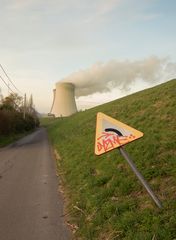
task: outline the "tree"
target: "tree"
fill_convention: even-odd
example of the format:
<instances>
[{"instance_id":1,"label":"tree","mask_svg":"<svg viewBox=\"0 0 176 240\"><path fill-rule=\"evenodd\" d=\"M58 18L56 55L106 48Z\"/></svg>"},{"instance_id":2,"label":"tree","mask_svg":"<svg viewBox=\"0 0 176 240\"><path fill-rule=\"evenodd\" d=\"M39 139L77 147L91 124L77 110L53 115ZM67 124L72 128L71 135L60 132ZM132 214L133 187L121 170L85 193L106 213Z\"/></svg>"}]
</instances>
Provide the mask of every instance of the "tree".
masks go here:
<instances>
[{"instance_id":1,"label":"tree","mask_svg":"<svg viewBox=\"0 0 176 240\"><path fill-rule=\"evenodd\" d=\"M28 104L27 109L28 113L32 114L36 111L35 110L33 102L33 97L31 93L27 106Z\"/></svg>"},{"instance_id":2,"label":"tree","mask_svg":"<svg viewBox=\"0 0 176 240\"><path fill-rule=\"evenodd\" d=\"M21 110L22 104L22 100L23 98L16 93L11 93L11 94L3 99L2 99L0 108L1 110L4 109L12 111L16 111L20 112Z\"/></svg>"},{"instance_id":3,"label":"tree","mask_svg":"<svg viewBox=\"0 0 176 240\"><path fill-rule=\"evenodd\" d=\"M16 94L11 94L7 97L3 99L0 102L0 135L9 135L13 133L20 133L22 132L31 130L39 126L39 120L37 116L37 112L36 112L34 107L32 95L31 96L28 103L28 106L24 106L22 97L15 93ZM25 119L23 112L25 109Z\"/></svg>"}]
</instances>

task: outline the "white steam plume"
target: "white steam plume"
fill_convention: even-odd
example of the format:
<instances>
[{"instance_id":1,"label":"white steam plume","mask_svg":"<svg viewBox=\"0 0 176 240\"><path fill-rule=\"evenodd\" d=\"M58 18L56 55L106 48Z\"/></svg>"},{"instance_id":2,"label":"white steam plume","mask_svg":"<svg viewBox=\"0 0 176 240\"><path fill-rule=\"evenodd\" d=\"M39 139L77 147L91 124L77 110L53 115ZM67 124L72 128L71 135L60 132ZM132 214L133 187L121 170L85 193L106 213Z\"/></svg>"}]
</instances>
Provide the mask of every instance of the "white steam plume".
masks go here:
<instances>
[{"instance_id":1,"label":"white steam plume","mask_svg":"<svg viewBox=\"0 0 176 240\"><path fill-rule=\"evenodd\" d=\"M162 59L157 57L153 56L139 61L131 61L127 60L125 61L121 61L113 60L106 63L98 63L94 65L90 68L86 70L81 70L78 72L72 74L66 78L61 81L64 82L72 82L75 86L75 91L76 97L85 96L90 95L97 92L101 93L110 91L114 88L119 88L124 92L130 89L130 86L137 80L141 80L153 85L155 83L162 81L163 78L168 78L166 79L173 77L176 72L176 64L169 62L168 58Z\"/></svg>"}]
</instances>

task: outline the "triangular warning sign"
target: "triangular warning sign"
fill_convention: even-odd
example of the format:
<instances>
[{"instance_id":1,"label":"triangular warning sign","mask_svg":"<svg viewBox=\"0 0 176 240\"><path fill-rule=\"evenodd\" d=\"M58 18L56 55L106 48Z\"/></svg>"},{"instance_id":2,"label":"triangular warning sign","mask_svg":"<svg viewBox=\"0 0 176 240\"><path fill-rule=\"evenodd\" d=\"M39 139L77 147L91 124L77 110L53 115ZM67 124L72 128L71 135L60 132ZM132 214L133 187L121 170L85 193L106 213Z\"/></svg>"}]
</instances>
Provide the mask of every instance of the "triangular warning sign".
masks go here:
<instances>
[{"instance_id":1,"label":"triangular warning sign","mask_svg":"<svg viewBox=\"0 0 176 240\"><path fill-rule=\"evenodd\" d=\"M106 115L100 112L98 113L97 114L96 133L95 144L95 153L96 155L100 155L121 146L140 138L143 136L143 133L125 124Z\"/></svg>"}]
</instances>

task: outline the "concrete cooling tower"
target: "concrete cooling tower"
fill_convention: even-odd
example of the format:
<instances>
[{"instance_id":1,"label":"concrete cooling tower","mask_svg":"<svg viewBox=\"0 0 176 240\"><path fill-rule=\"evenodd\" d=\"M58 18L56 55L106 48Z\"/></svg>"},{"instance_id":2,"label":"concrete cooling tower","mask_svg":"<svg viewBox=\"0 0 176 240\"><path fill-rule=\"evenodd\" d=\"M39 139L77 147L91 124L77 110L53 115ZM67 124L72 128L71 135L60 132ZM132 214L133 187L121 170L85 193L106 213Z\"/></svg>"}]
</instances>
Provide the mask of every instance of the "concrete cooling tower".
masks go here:
<instances>
[{"instance_id":1,"label":"concrete cooling tower","mask_svg":"<svg viewBox=\"0 0 176 240\"><path fill-rule=\"evenodd\" d=\"M55 116L56 117L69 116L77 112L77 109L75 99L75 86L71 83L61 82L63 83L58 82L57 84L56 82L56 89L53 90L53 94L54 94L53 98L53 102L51 110L51 114L54 114Z\"/></svg>"}]
</instances>

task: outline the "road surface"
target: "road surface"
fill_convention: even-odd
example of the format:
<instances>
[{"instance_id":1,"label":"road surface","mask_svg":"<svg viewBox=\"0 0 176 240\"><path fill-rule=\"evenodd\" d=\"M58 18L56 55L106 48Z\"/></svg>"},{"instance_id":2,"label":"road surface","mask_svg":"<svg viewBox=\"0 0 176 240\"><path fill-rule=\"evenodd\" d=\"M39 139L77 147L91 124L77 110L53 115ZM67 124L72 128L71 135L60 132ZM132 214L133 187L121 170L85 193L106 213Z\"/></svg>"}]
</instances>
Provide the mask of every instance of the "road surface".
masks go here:
<instances>
[{"instance_id":1,"label":"road surface","mask_svg":"<svg viewBox=\"0 0 176 240\"><path fill-rule=\"evenodd\" d=\"M71 239L71 234L64 223L63 214L63 205L62 198L58 191L58 180L56 176L56 169L54 159L48 141L45 129L42 128L8 147L0 149L0 240L67 240Z\"/></svg>"}]
</instances>

